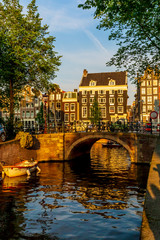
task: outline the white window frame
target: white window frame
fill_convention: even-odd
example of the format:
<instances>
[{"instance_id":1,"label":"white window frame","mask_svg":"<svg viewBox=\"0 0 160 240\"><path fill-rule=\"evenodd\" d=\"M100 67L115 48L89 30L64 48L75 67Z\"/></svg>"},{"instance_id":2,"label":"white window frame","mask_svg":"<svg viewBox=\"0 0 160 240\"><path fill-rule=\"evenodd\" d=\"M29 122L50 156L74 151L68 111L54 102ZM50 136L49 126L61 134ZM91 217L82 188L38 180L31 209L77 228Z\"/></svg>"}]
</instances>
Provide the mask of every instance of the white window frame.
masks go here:
<instances>
[{"instance_id":1,"label":"white window frame","mask_svg":"<svg viewBox=\"0 0 160 240\"><path fill-rule=\"evenodd\" d=\"M75 113L71 113L70 116L70 121L73 122L75 121Z\"/></svg>"},{"instance_id":2,"label":"white window frame","mask_svg":"<svg viewBox=\"0 0 160 240\"><path fill-rule=\"evenodd\" d=\"M64 106L64 111L69 111L69 103L65 103Z\"/></svg>"},{"instance_id":3,"label":"white window frame","mask_svg":"<svg viewBox=\"0 0 160 240\"><path fill-rule=\"evenodd\" d=\"M75 111L75 103L71 103L70 106L70 111Z\"/></svg>"},{"instance_id":4,"label":"white window frame","mask_svg":"<svg viewBox=\"0 0 160 240\"><path fill-rule=\"evenodd\" d=\"M88 110L87 112L87 107L82 107L82 118L87 118L87 114Z\"/></svg>"},{"instance_id":5,"label":"white window frame","mask_svg":"<svg viewBox=\"0 0 160 240\"><path fill-rule=\"evenodd\" d=\"M109 106L109 113L115 113L115 107L116 106ZM113 108L114 110L112 112L111 108Z\"/></svg>"},{"instance_id":6,"label":"white window frame","mask_svg":"<svg viewBox=\"0 0 160 240\"><path fill-rule=\"evenodd\" d=\"M115 103L115 98L109 98L109 105L114 105Z\"/></svg>"},{"instance_id":7,"label":"white window frame","mask_svg":"<svg viewBox=\"0 0 160 240\"><path fill-rule=\"evenodd\" d=\"M106 92L105 90L104 90L98 90L98 94L102 95L107 93Z\"/></svg>"},{"instance_id":8,"label":"white window frame","mask_svg":"<svg viewBox=\"0 0 160 240\"><path fill-rule=\"evenodd\" d=\"M116 92L119 94L123 94L123 90L121 89L120 89Z\"/></svg>"},{"instance_id":9,"label":"white window frame","mask_svg":"<svg viewBox=\"0 0 160 240\"><path fill-rule=\"evenodd\" d=\"M64 113L64 122L69 122L69 113Z\"/></svg>"},{"instance_id":10,"label":"white window frame","mask_svg":"<svg viewBox=\"0 0 160 240\"><path fill-rule=\"evenodd\" d=\"M82 98L82 103L87 103L87 98Z\"/></svg>"},{"instance_id":11,"label":"white window frame","mask_svg":"<svg viewBox=\"0 0 160 240\"><path fill-rule=\"evenodd\" d=\"M123 106L118 106L117 109L118 114L119 113L123 113L124 111ZM120 110L121 109L123 110Z\"/></svg>"},{"instance_id":12,"label":"white window frame","mask_svg":"<svg viewBox=\"0 0 160 240\"><path fill-rule=\"evenodd\" d=\"M118 97L117 100L118 103L121 104L123 103L123 97Z\"/></svg>"}]
</instances>

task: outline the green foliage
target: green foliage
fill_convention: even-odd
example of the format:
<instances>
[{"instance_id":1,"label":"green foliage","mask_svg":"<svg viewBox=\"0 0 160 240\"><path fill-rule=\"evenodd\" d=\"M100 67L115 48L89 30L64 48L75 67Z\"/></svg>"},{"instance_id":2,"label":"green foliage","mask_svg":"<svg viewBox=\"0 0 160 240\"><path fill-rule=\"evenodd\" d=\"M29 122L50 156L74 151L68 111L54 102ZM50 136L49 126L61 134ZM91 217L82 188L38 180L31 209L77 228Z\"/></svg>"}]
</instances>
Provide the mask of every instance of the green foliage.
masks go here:
<instances>
[{"instance_id":1,"label":"green foliage","mask_svg":"<svg viewBox=\"0 0 160 240\"><path fill-rule=\"evenodd\" d=\"M101 118L101 113L100 109L98 105L98 102L95 96L93 104L91 108L91 114L90 119L91 123L97 126L100 122Z\"/></svg>"},{"instance_id":2,"label":"green foliage","mask_svg":"<svg viewBox=\"0 0 160 240\"><path fill-rule=\"evenodd\" d=\"M39 15L37 6L35 4L35 0L31 0L31 2L28 6L26 15L22 12L23 8L19 3L19 0L2 0L0 3L0 73L0 91L4 98L9 99L10 107L10 114L13 115L14 101L14 97L21 91L24 86L28 84L31 86L41 90L45 89L49 84L51 80L55 79L55 72L58 71L58 67L61 63L60 60L61 56L57 56L57 52L54 51L55 45L54 47L55 37L49 35L48 29L48 25L42 25L42 19ZM1 98L1 104L4 105L4 100L3 102Z\"/></svg>"},{"instance_id":3,"label":"green foliage","mask_svg":"<svg viewBox=\"0 0 160 240\"><path fill-rule=\"evenodd\" d=\"M16 135L16 139L15 137L16 140L20 140L20 146L23 148L31 148L33 145L33 138L31 134L30 133L20 132Z\"/></svg>"},{"instance_id":4,"label":"green foliage","mask_svg":"<svg viewBox=\"0 0 160 240\"><path fill-rule=\"evenodd\" d=\"M42 102L40 109L40 110L37 114L36 120L40 126L43 126L44 122L45 122L44 117L43 104Z\"/></svg>"},{"instance_id":5,"label":"green foliage","mask_svg":"<svg viewBox=\"0 0 160 240\"><path fill-rule=\"evenodd\" d=\"M138 71L141 75L147 67L150 66L154 68L158 67L159 69L160 67L160 5L159 0L124 0L100 0L86 0L84 4L80 4L78 5L84 9L89 9L93 7L95 10L94 17L100 19L100 23L98 29L110 30L109 40L116 40L119 48L116 54L107 62L107 66L115 65L118 68L125 67L129 73L135 75Z\"/></svg>"}]
</instances>

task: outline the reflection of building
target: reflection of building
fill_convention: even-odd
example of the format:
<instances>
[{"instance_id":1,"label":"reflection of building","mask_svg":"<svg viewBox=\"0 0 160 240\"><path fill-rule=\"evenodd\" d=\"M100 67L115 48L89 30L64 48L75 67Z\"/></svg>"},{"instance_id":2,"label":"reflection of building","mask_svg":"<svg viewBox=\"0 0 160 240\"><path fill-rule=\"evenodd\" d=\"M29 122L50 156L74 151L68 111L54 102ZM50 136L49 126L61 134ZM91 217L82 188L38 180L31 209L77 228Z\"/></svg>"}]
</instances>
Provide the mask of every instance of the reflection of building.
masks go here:
<instances>
[{"instance_id":1,"label":"reflection of building","mask_svg":"<svg viewBox=\"0 0 160 240\"><path fill-rule=\"evenodd\" d=\"M127 118L127 74L125 71L123 72L89 73L84 69L82 79L79 86L79 112L80 120L88 121L90 114L90 110L93 103L95 97L97 98L98 102L101 112L102 121L105 122L109 120L113 121L113 122L117 120L117 118Z\"/></svg>"},{"instance_id":2,"label":"reflection of building","mask_svg":"<svg viewBox=\"0 0 160 240\"><path fill-rule=\"evenodd\" d=\"M143 73L145 74L138 79L138 83L136 99L136 105L137 119L142 121L142 117L143 119L143 121L148 121L150 118L150 112L154 110L157 104L159 106L158 100L159 98L159 78L158 74L155 73L153 69L148 69Z\"/></svg>"}]
</instances>

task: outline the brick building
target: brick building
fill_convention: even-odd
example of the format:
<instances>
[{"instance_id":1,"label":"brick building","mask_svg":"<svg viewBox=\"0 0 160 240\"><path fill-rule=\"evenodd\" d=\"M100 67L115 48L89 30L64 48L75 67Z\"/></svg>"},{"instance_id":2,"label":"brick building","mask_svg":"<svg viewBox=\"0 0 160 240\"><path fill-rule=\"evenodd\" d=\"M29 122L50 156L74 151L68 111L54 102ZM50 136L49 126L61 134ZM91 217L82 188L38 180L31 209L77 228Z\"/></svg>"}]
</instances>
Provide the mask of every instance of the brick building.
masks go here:
<instances>
[{"instance_id":1,"label":"brick building","mask_svg":"<svg viewBox=\"0 0 160 240\"><path fill-rule=\"evenodd\" d=\"M112 121L114 122L118 119L127 119L127 96L128 98L127 92L128 88L127 81L127 72L116 72L94 73L89 73L85 68L79 87L79 117L81 121L88 122L90 115L90 110L93 103L95 96L98 101L99 106L101 110L101 114L102 122Z\"/></svg>"}]
</instances>

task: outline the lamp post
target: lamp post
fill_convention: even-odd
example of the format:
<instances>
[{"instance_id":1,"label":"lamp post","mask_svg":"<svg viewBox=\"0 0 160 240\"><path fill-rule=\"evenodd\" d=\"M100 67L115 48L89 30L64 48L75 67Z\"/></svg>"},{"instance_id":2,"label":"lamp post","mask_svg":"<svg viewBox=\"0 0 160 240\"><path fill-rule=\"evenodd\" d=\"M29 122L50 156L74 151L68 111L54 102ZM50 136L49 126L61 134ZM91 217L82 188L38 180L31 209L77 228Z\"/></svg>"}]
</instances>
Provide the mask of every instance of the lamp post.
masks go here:
<instances>
[{"instance_id":1,"label":"lamp post","mask_svg":"<svg viewBox=\"0 0 160 240\"><path fill-rule=\"evenodd\" d=\"M43 95L44 105L44 113L45 121L44 132L46 135L47 131L47 123L46 110L47 109L46 106L48 101L48 97L46 93Z\"/></svg>"}]
</instances>

